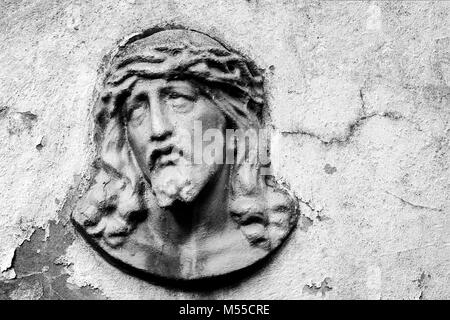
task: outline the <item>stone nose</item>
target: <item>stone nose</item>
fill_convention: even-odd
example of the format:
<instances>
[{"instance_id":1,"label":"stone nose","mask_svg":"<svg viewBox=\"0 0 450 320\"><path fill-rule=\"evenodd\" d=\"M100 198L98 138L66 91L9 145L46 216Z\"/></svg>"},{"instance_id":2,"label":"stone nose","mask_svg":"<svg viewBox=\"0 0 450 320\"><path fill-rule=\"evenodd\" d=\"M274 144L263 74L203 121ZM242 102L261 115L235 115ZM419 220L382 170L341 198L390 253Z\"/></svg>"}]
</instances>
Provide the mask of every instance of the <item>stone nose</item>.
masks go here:
<instances>
[{"instance_id":1,"label":"stone nose","mask_svg":"<svg viewBox=\"0 0 450 320\"><path fill-rule=\"evenodd\" d=\"M172 135L174 128L170 120L165 113L164 107L164 103L157 98L151 99L150 104L150 141L159 141L163 140Z\"/></svg>"}]
</instances>

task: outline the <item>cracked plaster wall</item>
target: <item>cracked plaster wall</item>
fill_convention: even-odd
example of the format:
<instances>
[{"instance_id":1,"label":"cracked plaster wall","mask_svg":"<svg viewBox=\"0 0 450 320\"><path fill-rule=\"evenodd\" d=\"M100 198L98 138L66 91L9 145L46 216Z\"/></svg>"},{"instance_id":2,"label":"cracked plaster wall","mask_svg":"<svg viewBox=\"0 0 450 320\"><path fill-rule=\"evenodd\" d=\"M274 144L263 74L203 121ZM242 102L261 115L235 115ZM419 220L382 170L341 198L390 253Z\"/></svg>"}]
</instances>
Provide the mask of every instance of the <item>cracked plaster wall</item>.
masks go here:
<instances>
[{"instance_id":1,"label":"cracked plaster wall","mask_svg":"<svg viewBox=\"0 0 450 320\"><path fill-rule=\"evenodd\" d=\"M272 1L265 0L201 1L51 1L3 0L0 4L0 212L0 299L210 298L375 299L450 299L450 293L450 189L449 171L450 133L450 3L446 1ZM271 122L273 163L277 176L290 185L301 202L302 214L298 227L284 246L267 265L248 278L224 288L188 291L151 284L122 273L103 260L76 234L68 220L71 208L87 181L90 162L93 156L91 101L103 57L123 38L137 31L164 23L182 25L210 33L249 56L265 71Z\"/></svg>"}]
</instances>

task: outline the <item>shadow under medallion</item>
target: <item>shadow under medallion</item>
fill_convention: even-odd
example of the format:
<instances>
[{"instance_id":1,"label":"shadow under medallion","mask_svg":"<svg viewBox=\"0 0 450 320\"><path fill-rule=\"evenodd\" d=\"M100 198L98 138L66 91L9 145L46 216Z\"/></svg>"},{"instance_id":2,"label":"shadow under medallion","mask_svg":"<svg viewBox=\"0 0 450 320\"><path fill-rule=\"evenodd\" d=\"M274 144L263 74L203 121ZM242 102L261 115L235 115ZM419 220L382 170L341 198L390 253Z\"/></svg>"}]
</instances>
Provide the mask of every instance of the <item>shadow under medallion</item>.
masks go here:
<instances>
[{"instance_id":1,"label":"shadow under medallion","mask_svg":"<svg viewBox=\"0 0 450 320\"><path fill-rule=\"evenodd\" d=\"M227 129L242 130L258 130L263 128L261 116L265 107L263 79L260 73L247 59L208 36L197 31L181 29L169 29L133 37L114 52L103 76L102 88L94 109L95 127L95 141L98 153L94 166L96 171L89 188L72 213L72 222L93 247L109 258L142 273L169 279L192 280L224 275L247 267L262 259L280 245L296 224L298 217L298 205L288 189L280 185L267 173L269 169L254 158L249 159L239 143L224 145L224 154L228 152L238 155L232 164L206 161L192 162L194 157L191 138L195 133L195 123L201 123L202 135L211 128L224 135Z\"/></svg>"}]
</instances>

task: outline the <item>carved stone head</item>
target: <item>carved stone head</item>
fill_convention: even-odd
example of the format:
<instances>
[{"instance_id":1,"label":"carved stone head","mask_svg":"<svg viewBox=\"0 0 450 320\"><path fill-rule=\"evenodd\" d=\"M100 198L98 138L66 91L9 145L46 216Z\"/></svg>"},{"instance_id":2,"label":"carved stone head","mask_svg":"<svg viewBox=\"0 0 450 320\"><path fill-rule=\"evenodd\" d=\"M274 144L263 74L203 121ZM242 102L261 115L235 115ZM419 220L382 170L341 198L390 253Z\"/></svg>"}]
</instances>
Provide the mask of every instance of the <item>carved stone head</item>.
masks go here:
<instances>
[{"instance_id":1,"label":"carved stone head","mask_svg":"<svg viewBox=\"0 0 450 320\"><path fill-rule=\"evenodd\" d=\"M103 87L95 108L95 139L99 156L95 163L96 173L89 188L72 214L72 220L83 235L93 246L115 262L149 274L172 279L197 279L221 275L244 268L263 258L280 244L298 220L297 204L287 190L261 171L263 167L258 159L242 156L237 143L222 143L215 150L214 161L206 161L203 153L211 142L203 138L210 133L225 137L228 130L259 130L263 127L261 116L265 106L262 76L246 59L205 34L191 30L171 29L133 37L118 49L112 57L104 76ZM219 155L239 155L231 162L217 160Z\"/></svg>"}]
</instances>

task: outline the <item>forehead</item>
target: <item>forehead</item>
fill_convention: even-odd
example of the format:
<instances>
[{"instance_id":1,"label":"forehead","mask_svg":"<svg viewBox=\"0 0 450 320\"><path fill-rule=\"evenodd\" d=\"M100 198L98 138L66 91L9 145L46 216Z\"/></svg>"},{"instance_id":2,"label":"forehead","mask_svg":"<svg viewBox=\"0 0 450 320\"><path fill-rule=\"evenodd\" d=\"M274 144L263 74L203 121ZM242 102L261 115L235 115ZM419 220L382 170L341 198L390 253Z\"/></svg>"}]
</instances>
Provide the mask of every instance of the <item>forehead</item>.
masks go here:
<instances>
[{"instance_id":1,"label":"forehead","mask_svg":"<svg viewBox=\"0 0 450 320\"><path fill-rule=\"evenodd\" d=\"M188 80L169 80L161 78L155 79L144 79L146 78L137 80L133 87L133 93L145 91L159 91L163 89L183 90L196 90L196 85L192 81Z\"/></svg>"}]
</instances>

